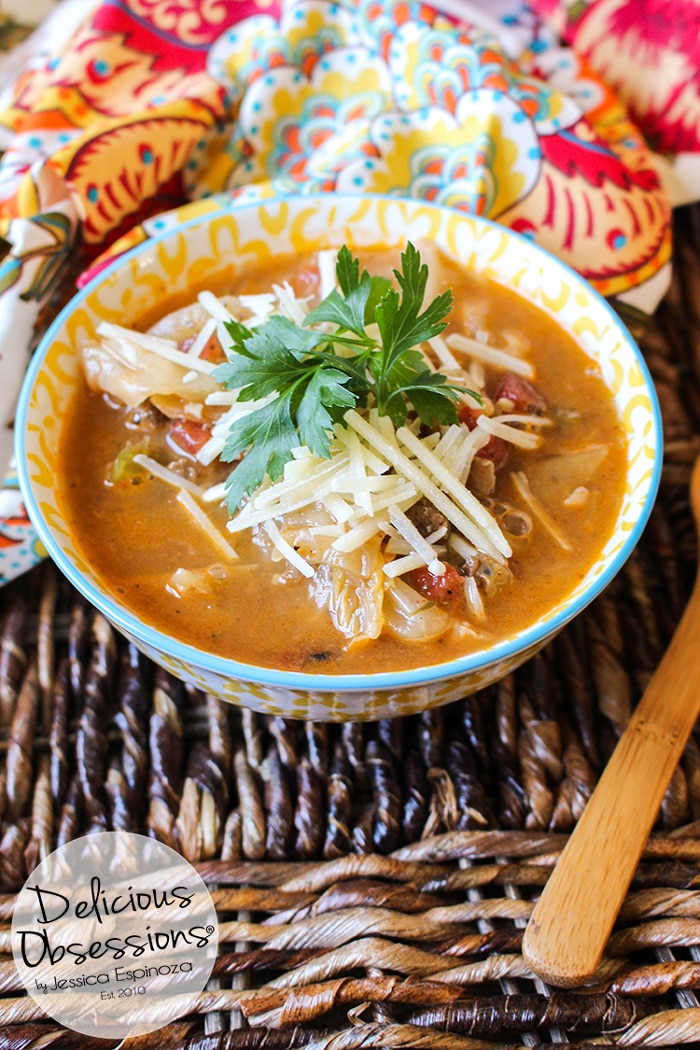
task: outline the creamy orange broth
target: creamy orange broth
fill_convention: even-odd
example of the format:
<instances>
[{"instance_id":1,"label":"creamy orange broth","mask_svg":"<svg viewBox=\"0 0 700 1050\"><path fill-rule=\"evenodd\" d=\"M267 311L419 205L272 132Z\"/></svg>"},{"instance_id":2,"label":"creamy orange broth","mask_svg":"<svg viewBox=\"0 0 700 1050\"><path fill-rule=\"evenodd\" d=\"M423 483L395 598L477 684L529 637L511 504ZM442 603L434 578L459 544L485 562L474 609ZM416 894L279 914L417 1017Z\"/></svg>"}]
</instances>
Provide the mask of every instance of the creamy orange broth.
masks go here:
<instances>
[{"instance_id":1,"label":"creamy orange broth","mask_svg":"<svg viewBox=\"0 0 700 1050\"><path fill-rule=\"evenodd\" d=\"M431 643L409 643L385 633L375 640L350 644L334 627L328 614L309 599L306 579L276 583L281 566L269 563L247 533L235 537L241 565L222 568L223 560L176 499L176 490L154 478L135 484L104 484L122 447L138 437L123 428L124 409L84 386L75 398L64 432L58 483L62 506L84 555L113 594L145 622L193 646L250 663L286 669L328 673L377 672L438 663L484 646L524 627L565 596L585 574L610 533L620 504L625 467L625 448L615 408L596 366L553 321L507 290L443 263L438 274L432 260L431 295L451 285L456 296L453 314L463 331L465 322L490 331L495 346L504 346L507 333L524 333L531 344L537 371L536 386L546 399L555 424L546 431L542 449L531 453L512 449L506 469L499 470L496 496L519 508L524 506L509 476L518 468L538 477L540 499L551 488L556 499L546 508L572 548L566 552L537 521L528 540L513 542L512 583L487 600L487 623L477 626L476 636L456 639L449 633ZM566 507L561 502L572 486L556 482L562 466L551 457L589 445L604 445L608 452L586 485L588 495L583 505ZM166 587L174 571L180 567L214 567L208 594L178 597ZM272 281L294 280L295 267L307 264L287 261L278 268L212 290L238 293L269 290ZM184 302L170 298L138 323L140 331ZM397 258L364 256L362 261L371 272L387 272ZM206 485L228 475L230 465L216 464L206 470ZM208 512L225 533L226 509L208 507Z\"/></svg>"}]
</instances>

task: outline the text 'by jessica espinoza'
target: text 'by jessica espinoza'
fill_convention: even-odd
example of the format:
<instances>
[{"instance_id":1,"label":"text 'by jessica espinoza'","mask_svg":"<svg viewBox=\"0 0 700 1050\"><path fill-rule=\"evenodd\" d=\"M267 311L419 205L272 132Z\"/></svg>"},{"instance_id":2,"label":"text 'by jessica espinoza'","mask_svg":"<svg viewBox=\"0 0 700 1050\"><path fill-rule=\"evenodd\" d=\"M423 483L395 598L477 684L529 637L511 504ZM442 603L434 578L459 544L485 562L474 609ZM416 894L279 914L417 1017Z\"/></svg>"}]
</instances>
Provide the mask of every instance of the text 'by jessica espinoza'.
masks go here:
<instances>
[{"instance_id":1,"label":"text 'by jessica espinoza'","mask_svg":"<svg viewBox=\"0 0 700 1050\"><path fill-rule=\"evenodd\" d=\"M183 951L194 948L205 948L216 931L213 925L184 925L177 913L191 907L195 894L185 886L178 885L168 889L134 890L130 885L125 892L109 895L102 888L101 880L96 876L91 879L89 897L74 901L64 894L40 885L28 887L36 896L37 909L34 928L15 929L12 934L19 939L19 949L23 963L30 969L40 966L51 967L73 962L76 966L103 961L140 960L144 962L164 952ZM94 937L94 929L114 917L140 914L147 915L150 920L141 933L131 932L122 937L111 933L103 939ZM70 923L70 936L80 929L80 922L89 923L91 933L88 940L65 940L52 937L52 931L62 922ZM155 915L158 919L158 929L153 928ZM173 914L181 921L175 922Z\"/></svg>"}]
</instances>

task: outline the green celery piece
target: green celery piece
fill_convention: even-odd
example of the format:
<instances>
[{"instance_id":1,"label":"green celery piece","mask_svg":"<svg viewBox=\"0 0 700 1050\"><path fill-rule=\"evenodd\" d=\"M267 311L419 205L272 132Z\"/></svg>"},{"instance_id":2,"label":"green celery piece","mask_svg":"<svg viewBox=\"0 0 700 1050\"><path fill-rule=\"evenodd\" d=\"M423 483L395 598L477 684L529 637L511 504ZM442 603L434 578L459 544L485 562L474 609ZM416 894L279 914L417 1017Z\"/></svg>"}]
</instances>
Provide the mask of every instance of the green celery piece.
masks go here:
<instances>
[{"instance_id":1,"label":"green celery piece","mask_svg":"<svg viewBox=\"0 0 700 1050\"><path fill-rule=\"evenodd\" d=\"M138 464L134 462L134 457L138 454L147 454L149 450L149 440L145 438L139 442L128 444L121 449L111 465L108 480L113 484L118 484L126 482L131 482L144 472L143 468Z\"/></svg>"}]
</instances>

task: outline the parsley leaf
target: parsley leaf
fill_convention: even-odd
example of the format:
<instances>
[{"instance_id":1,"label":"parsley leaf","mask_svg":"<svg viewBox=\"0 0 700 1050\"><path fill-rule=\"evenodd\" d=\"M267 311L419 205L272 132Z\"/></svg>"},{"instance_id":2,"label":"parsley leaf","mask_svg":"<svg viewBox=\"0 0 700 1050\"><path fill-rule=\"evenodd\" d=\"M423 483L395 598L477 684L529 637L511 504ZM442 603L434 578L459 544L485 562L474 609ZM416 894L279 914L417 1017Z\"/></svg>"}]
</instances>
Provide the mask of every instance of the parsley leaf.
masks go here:
<instances>
[{"instance_id":1,"label":"parsley leaf","mask_svg":"<svg viewBox=\"0 0 700 1050\"><path fill-rule=\"evenodd\" d=\"M290 411L290 393L284 393L240 420L229 432L221 458L224 462L231 462L244 452L243 458L227 479L227 502L229 509L237 507L245 495L253 492L267 474L272 481L280 476L290 456L290 450L299 444L296 430Z\"/></svg>"},{"instance_id":2,"label":"parsley leaf","mask_svg":"<svg viewBox=\"0 0 700 1050\"><path fill-rule=\"evenodd\" d=\"M318 457L329 457L332 428L350 407L363 409L373 404L397 426L405 422L411 409L429 426L457 422L456 403L460 391L444 375L430 371L418 346L443 331L452 303L452 291L445 291L423 309L429 270L410 241L401 257L401 270L394 270L398 290L387 278L367 273L345 245L339 250L336 268L337 286L307 315L301 327L283 316L273 316L254 330L235 320L225 325L233 341L228 360L213 371L213 378L229 389L237 389L237 400L264 402L232 424L221 458L228 463L243 456L227 480L227 502L231 512L268 476L272 481L279 477L294 448L305 445Z\"/></svg>"},{"instance_id":3,"label":"parsley leaf","mask_svg":"<svg viewBox=\"0 0 700 1050\"><path fill-rule=\"evenodd\" d=\"M240 325L236 322L225 324L233 338L236 353L212 372L213 379L230 389L239 388L238 401L256 400L281 391L292 385L307 372L304 357L325 339L324 334L300 328L286 318L275 316L254 332L248 332L238 343Z\"/></svg>"},{"instance_id":4,"label":"parsley leaf","mask_svg":"<svg viewBox=\"0 0 700 1050\"><path fill-rule=\"evenodd\" d=\"M306 316L305 325L327 322L337 324L339 331L336 336L344 331L352 333L358 338L353 345L363 345L370 349L377 347L377 342L368 335L365 327L374 322L377 302L391 289L391 282L386 278L376 275L372 276L365 270L360 270L359 259L353 257L347 246L343 246L338 253L336 272L338 289L333 289L323 301Z\"/></svg>"}]
</instances>

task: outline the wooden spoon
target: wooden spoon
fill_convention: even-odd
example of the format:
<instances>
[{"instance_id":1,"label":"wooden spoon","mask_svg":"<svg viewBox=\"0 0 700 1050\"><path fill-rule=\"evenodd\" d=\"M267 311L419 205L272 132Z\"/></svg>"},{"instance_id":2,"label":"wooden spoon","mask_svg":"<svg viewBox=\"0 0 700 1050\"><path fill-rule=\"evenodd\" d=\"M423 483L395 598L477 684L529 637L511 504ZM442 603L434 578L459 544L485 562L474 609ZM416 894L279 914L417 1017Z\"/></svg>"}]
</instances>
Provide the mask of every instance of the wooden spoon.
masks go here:
<instances>
[{"instance_id":1,"label":"wooden spoon","mask_svg":"<svg viewBox=\"0 0 700 1050\"><path fill-rule=\"evenodd\" d=\"M584 983L594 974L653 825L666 789L700 711L700 573L689 601L669 647L636 708L531 915L524 936L522 954L535 972L554 985L569 987ZM690 500L696 527L700 530L700 459L694 467L690 488Z\"/></svg>"}]
</instances>

